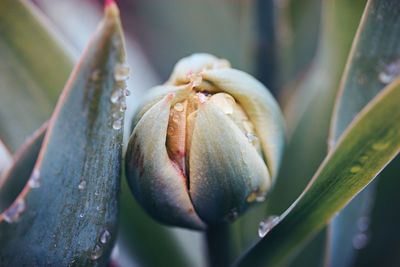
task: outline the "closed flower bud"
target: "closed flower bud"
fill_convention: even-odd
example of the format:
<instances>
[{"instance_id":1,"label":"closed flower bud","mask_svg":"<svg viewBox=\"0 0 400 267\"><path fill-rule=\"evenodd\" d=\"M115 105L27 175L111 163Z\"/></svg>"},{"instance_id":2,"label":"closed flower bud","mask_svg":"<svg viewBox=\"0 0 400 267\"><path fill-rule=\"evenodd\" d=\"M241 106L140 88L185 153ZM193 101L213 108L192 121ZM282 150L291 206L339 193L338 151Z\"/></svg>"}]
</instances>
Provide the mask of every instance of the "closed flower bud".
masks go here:
<instances>
[{"instance_id":1,"label":"closed flower bud","mask_svg":"<svg viewBox=\"0 0 400 267\"><path fill-rule=\"evenodd\" d=\"M137 200L152 217L166 224L204 230L207 226L233 220L253 203L264 200L276 176L284 146L284 131L282 115L276 102L266 88L251 76L241 71L230 68L229 62L207 54L195 54L178 62L167 84L152 89L145 102L136 114L126 156L126 172L129 184Z\"/></svg>"}]
</instances>

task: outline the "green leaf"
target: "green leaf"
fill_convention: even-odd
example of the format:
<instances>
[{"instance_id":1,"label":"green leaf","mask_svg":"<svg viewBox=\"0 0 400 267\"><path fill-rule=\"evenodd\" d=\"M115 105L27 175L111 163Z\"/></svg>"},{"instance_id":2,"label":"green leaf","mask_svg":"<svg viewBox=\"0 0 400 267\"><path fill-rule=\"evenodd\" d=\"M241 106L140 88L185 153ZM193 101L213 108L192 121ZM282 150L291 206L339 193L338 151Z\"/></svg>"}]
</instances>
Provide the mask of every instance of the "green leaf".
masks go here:
<instances>
[{"instance_id":1,"label":"green leaf","mask_svg":"<svg viewBox=\"0 0 400 267\"><path fill-rule=\"evenodd\" d=\"M47 122L29 138L14 155L12 164L0 177L0 212L2 212L11 205L21 192L25 186L29 179L32 172L38 156L46 132L47 126ZM34 179L33 182L37 182Z\"/></svg>"},{"instance_id":2,"label":"green leaf","mask_svg":"<svg viewBox=\"0 0 400 267\"><path fill-rule=\"evenodd\" d=\"M357 114L379 91L383 90L386 83L400 73L400 45L398 41L400 37L400 7L397 0L376 0L369 2L363 16L352 51L347 64L347 68L343 78L343 83L339 93L331 126L331 139L330 144L333 146L350 122ZM330 243L327 247L329 258L326 265L333 266L349 266L354 258L356 251L353 245L353 241L357 235L362 236L356 221L361 217L368 216L370 209L371 195L375 190L370 186L360 194L330 223Z\"/></svg>"},{"instance_id":3,"label":"green leaf","mask_svg":"<svg viewBox=\"0 0 400 267\"><path fill-rule=\"evenodd\" d=\"M104 266L108 261L116 234L117 210L121 160L122 128L116 127L114 114L122 116L120 104L111 103L111 95L124 85L114 74L120 72L125 60L124 43L119 20L118 11L114 3L107 6L104 20L74 70L62 94L50 121L44 141L30 179L38 181L40 186L30 186L29 182L10 208L1 216L10 215L12 223L0 221L0 266L22 266L27 264L37 266L49 265L64 266Z\"/></svg>"},{"instance_id":4,"label":"green leaf","mask_svg":"<svg viewBox=\"0 0 400 267\"><path fill-rule=\"evenodd\" d=\"M335 149L328 155L303 193L281 217L279 223L260 241L241 258L237 266L280 266L298 251L304 243L316 233L342 208L358 193L373 180L376 176L400 151L400 110L397 105L400 98L400 78L388 86L365 107L347 129L340 139Z\"/></svg>"},{"instance_id":5,"label":"green leaf","mask_svg":"<svg viewBox=\"0 0 400 267\"><path fill-rule=\"evenodd\" d=\"M14 152L31 133L50 117L53 106L51 103L55 103L72 67L72 62L60 40L50 28L36 8L27 1L3 0L0 4L0 57L2 61L0 68L0 138Z\"/></svg>"}]
</instances>

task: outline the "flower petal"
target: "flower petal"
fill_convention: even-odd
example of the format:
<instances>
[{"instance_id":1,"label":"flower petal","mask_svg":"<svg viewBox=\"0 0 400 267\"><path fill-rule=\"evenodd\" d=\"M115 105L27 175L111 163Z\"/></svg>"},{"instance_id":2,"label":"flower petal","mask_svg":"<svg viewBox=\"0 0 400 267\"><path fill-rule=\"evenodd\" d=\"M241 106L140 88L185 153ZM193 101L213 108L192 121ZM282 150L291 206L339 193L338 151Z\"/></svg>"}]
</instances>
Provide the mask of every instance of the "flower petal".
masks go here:
<instances>
[{"instance_id":1,"label":"flower petal","mask_svg":"<svg viewBox=\"0 0 400 267\"><path fill-rule=\"evenodd\" d=\"M284 128L284 120L277 103L268 90L257 80L248 74L238 70L225 68L227 69L220 69L206 70L201 73L204 80L215 86L208 86L206 90L214 90L210 93L225 92L231 95L236 99L246 112L255 127L257 135L260 140L267 163L272 177L275 180L284 148L285 139Z\"/></svg>"},{"instance_id":2,"label":"flower petal","mask_svg":"<svg viewBox=\"0 0 400 267\"><path fill-rule=\"evenodd\" d=\"M135 196L148 213L158 220L168 224L196 229L204 229L205 225L197 215L190 200L186 183L186 179L179 167L170 160L165 146L169 115L171 104L174 94L170 93L146 112L136 125L129 141L126 157L126 172L128 181Z\"/></svg>"},{"instance_id":3,"label":"flower petal","mask_svg":"<svg viewBox=\"0 0 400 267\"><path fill-rule=\"evenodd\" d=\"M254 195L254 191L264 195L269 188L271 183L267 167L263 160L257 152L256 148L249 143L245 136L235 124L233 121L211 102L206 102L198 108L193 132L189 159L190 177L190 195L195 209L201 218L209 224L215 224L219 222L224 218L234 217L243 211L249 205L246 201L248 197Z\"/></svg>"}]
</instances>

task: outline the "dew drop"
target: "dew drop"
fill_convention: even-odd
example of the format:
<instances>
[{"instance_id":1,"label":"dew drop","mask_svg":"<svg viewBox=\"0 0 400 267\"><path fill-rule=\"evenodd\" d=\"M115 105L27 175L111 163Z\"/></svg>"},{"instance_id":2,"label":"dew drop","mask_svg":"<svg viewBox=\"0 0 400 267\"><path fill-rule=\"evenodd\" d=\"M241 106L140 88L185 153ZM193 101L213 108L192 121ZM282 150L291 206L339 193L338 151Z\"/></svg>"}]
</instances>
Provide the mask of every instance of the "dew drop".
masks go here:
<instances>
[{"instance_id":1,"label":"dew drop","mask_svg":"<svg viewBox=\"0 0 400 267\"><path fill-rule=\"evenodd\" d=\"M196 95L198 96L200 103L205 103L207 99L206 95L202 93L197 93Z\"/></svg>"},{"instance_id":2,"label":"dew drop","mask_svg":"<svg viewBox=\"0 0 400 267\"><path fill-rule=\"evenodd\" d=\"M264 202L266 198L265 195L260 195L256 197L256 202Z\"/></svg>"},{"instance_id":3,"label":"dew drop","mask_svg":"<svg viewBox=\"0 0 400 267\"><path fill-rule=\"evenodd\" d=\"M179 112L182 112L184 109L184 107L182 103L177 103L174 105L174 109Z\"/></svg>"},{"instance_id":4,"label":"dew drop","mask_svg":"<svg viewBox=\"0 0 400 267\"><path fill-rule=\"evenodd\" d=\"M79 215L79 218L83 218L84 216L83 212L82 214L81 212Z\"/></svg>"},{"instance_id":5,"label":"dew drop","mask_svg":"<svg viewBox=\"0 0 400 267\"><path fill-rule=\"evenodd\" d=\"M98 244L96 244L96 245L92 251L91 254L91 258L92 260L96 260L102 256L103 252L103 248Z\"/></svg>"},{"instance_id":6,"label":"dew drop","mask_svg":"<svg viewBox=\"0 0 400 267\"><path fill-rule=\"evenodd\" d=\"M238 213L236 209L234 208L235 209L230 210L226 218L227 218L228 221L233 221L238 217Z\"/></svg>"},{"instance_id":7,"label":"dew drop","mask_svg":"<svg viewBox=\"0 0 400 267\"><path fill-rule=\"evenodd\" d=\"M40 171L37 169L35 169L32 174L29 180L29 186L32 188L39 188L40 186Z\"/></svg>"},{"instance_id":8,"label":"dew drop","mask_svg":"<svg viewBox=\"0 0 400 267\"><path fill-rule=\"evenodd\" d=\"M265 219L260 222L258 230L258 234L261 238L265 236L279 221L279 216L272 215Z\"/></svg>"},{"instance_id":9,"label":"dew drop","mask_svg":"<svg viewBox=\"0 0 400 267\"><path fill-rule=\"evenodd\" d=\"M115 120L112 125L112 128L115 130L120 130L122 126L122 120L118 119L120 120Z\"/></svg>"},{"instance_id":10,"label":"dew drop","mask_svg":"<svg viewBox=\"0 0 400 267\"><path fill-rule=\"evenodd\" d=\"M125 98L124 97L121 101L120 106L120 111L123 112L127 109L127 106Z\"/></svg>"},{"instance_id":11,"label":"dew drop","mask_svg":"<svg viewBox=\"0 0 400 267\"><path fill-rule=\"evenodd\" d=\"M385 66L384 66L383 70L379 73L379 79L382 83L387 84L393 81L400 73L400 59L398 59L393 62Z\"/></svg>"},{"instance_id":12,"label":"dew drop","mask_svg":"<svg viewBox=\"0 0 400 267\"><path fill-rule=\"evenodd\" d=\"M356 249L361 249L365 247L368 243L368 238L367 234L363 233L359 233L355 236L354 237L352 241L353 245L353 247Z\"/></svg>"},{"instance_id":13,"label":"dew drop","mask_svg":"<svg viewBox=\"0 0 400 267\"><path fill-rule=\"evenodd\" d=\"M101 244L105 244L110 241L111 237L111 235L109 231L108 230L104 230L101 234L99 240Z\"/></svg>"},{"instance_id":14,"label":"dew drop","mask_svg":"<svg viewBox=\"0 0 400 267\"><path fill-rule=\"evenodd\" d=\"M245 134L248 140L248 142L252 143L256 141L257 139L257 138L253 133L249 132L248 132Z\"/></svg>"},{"instance_id":15,"label":"dew drop","mask_svg":"<svg viewBox=\"0 0 400 267\"><path fill-rule=\"evenodd\" d=\"M356 166L351 167L350 172L353 173L358 173L362 168L362 167L358 165L354 165Z\"/></svg>"},{"instance_id":16,"label":"dew drop","mask_svg":"<svg viewBox=\"0 0 400 267\"><path fill-rule=\"evenodd\" d=\"M124 63L120 63L116 65L114 69L114 79L117 81L124 81L128 79L129 77L129 73L130 69L128 65Z\"/></svg>"},{"instance_id":17,"label":"dew drop","mask_svg":"<svg viewBox=\"0 0 400 267\"><path fill-rule=\"evenodd\" d=\"M78 186L79 190L84 190L86 187L87 182L84 180L82 180L79 184Z\"/></svg>"},{"instance_id":18,"label":"dew drop","mask_svg":"<svg viewBox=\"0 0 400 267\"><path fill-rule=\"evenodd\" d=\"M114 104L119 103L121 99L123 96L123 91L119 89L118 89L114 91L111 96L110 101Z\"/></svg>"},{"instance_id":19,"label":"dew drop","mask_svg":"<svg viewBox=\"0 0 400 267\"><path fill-rule=\"evenodd\" d=\"M373 149L379 151L379 150L383 150L389 147L389 143L379 142L378 143L374 143L372 146Z\"/></svg>"},{"instance_id":20,"label":"dew drop","mask_svg":"<svg viewBox=\"0 0 400 267\"><path fill-rule=\"evenodd\" d=\"M20 216L24 211L26 207L26 205L24 199L20 199L13 203L12 206L3 212L4 220L9 223L12 223L17 222Z\"/></svg>"},{"instance_id":21,"label":"dew drop","mask_svg":"<svg viewBox=\"0 0 400 267\"><path fill-rule=\"evenodd\" d=\"M130 96L131 95L131 91L127 89L125 89L124 92L125 96Z\"/></svg>"}]
</instances>

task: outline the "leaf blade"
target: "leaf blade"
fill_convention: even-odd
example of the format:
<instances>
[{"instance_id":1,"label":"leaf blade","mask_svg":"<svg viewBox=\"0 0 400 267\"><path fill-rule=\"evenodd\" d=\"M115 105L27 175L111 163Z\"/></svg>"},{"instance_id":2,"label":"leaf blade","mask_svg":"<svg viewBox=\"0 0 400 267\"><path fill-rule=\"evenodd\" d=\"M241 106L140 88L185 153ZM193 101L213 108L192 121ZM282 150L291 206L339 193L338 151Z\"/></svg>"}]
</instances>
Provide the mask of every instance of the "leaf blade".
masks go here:
<instances>
[{"instance_id":1,"label":"leaf blade","mask_svg":"<svg viewBox=\"0 0 400 267\"><path fill-rule=\"evenodd\" d=\"M114 3L107 6L104 20L70 77L51 119L34 171L40 171L41 187L34 188L25 187L15 203L24 199L26 207L16 223L8 224L0 221L0 238L2 246L0 253L0 264L5 265L22 265L26 264L43 265L53 264L63 266L71 264L75 266L104 265L108 260L116 234L117 208L121 161L122 128L112 127L113 113L121 108L110 101L112 93L120 88L118 80L114 78L115 67L125 61L124 43L117 9ZM17 253L22 245L26 248L23 252ZM81 186L84 180L86 186Z\"/></svg>"},{"instance_id":2,"label":"leaf blade","mask_svg":"<svg viewBox=\"0 0 400 267\"><path fill-rule=\"evenodd\" d=\"M335 150L325 160L304 192L282 216L281 222L255 246L238 262L237 266L277 266L283 263L291 253L296 251L314 233L321 228L362 189L398 154L400 147L400 111L397 107L400 96L400 80L398 79L390 85L373 100L357 117L342 136Z\"/></svg>"}]
</instances>

